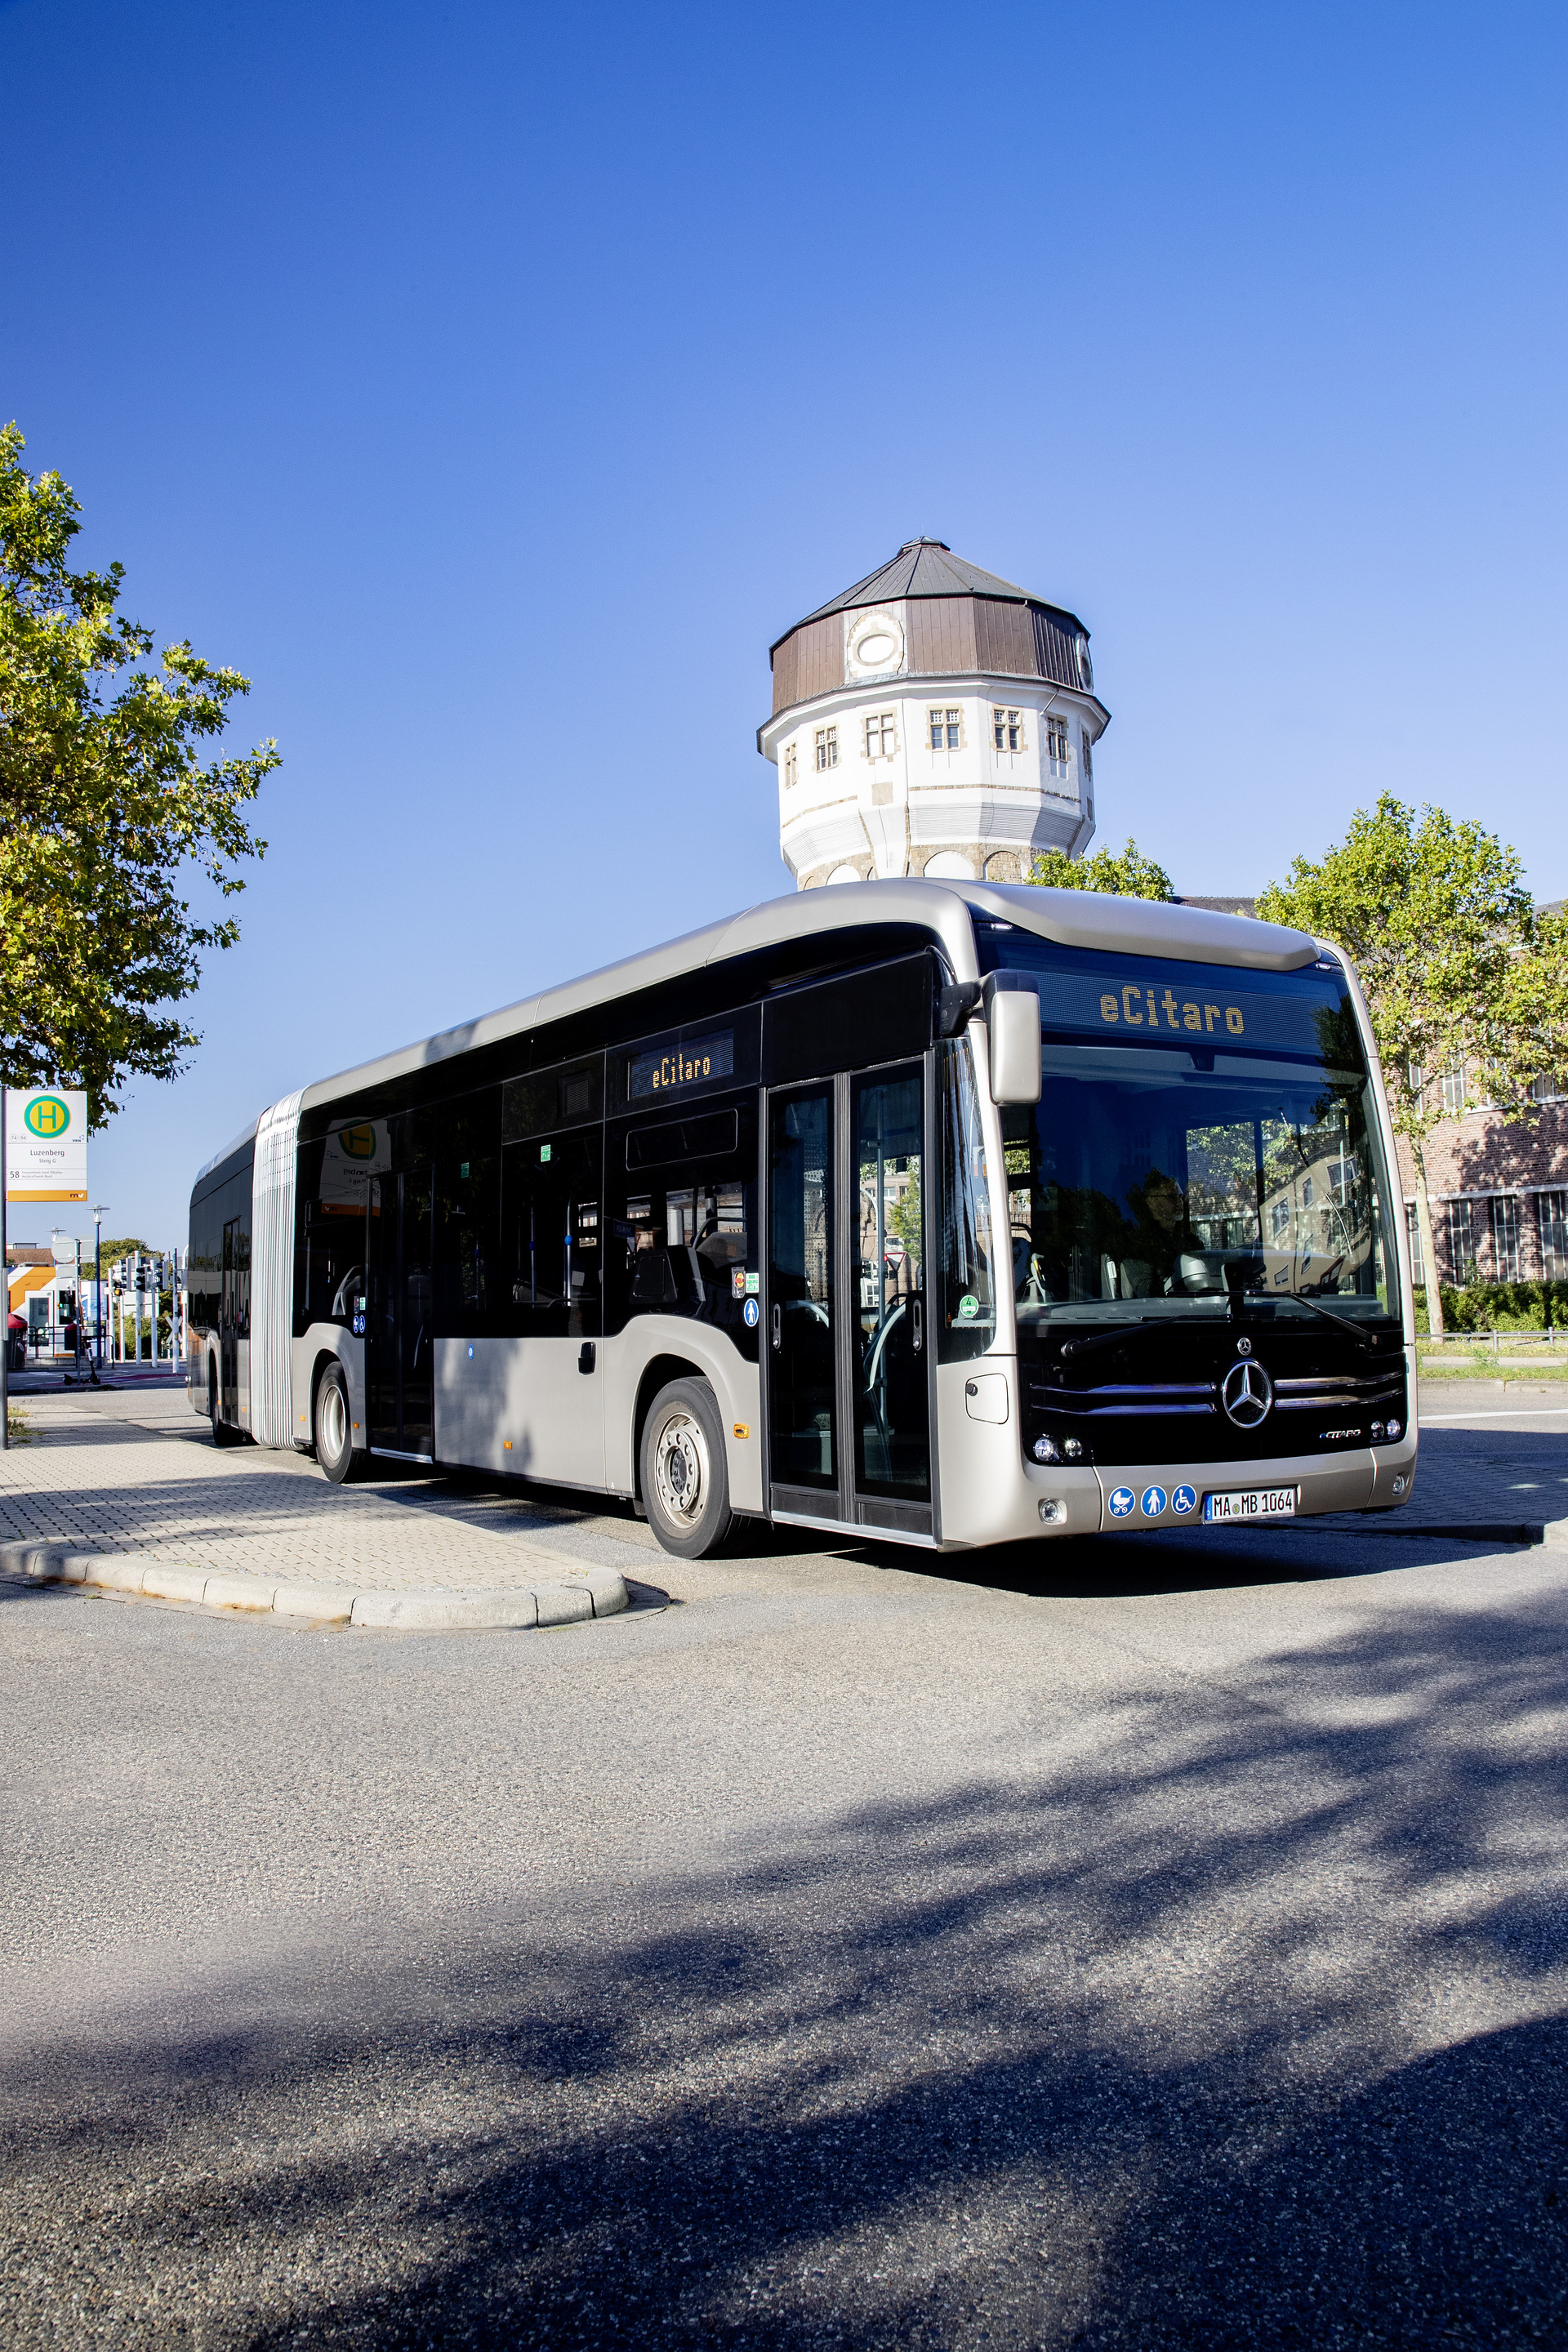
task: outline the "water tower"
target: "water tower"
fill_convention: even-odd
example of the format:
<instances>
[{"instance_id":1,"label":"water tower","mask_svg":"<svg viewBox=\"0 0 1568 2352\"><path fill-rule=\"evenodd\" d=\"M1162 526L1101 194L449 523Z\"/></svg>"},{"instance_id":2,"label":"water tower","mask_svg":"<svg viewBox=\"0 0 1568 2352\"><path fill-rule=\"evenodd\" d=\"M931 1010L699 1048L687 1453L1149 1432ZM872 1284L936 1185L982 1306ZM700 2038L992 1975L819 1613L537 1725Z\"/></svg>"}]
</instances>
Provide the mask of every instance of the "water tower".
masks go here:
<instances>
[{"instance_id":1,"label":"water tower","mask_svg":"<svg viewBox=\"0 0 1568 2352\"><path fill-rule=\"evenodd\" d=\"M1094 833L1093 750L1110 716L1094 692L1088 632L1075 615L958 558L940 540L910 541L885 565L793 626L773 645L773 711L758 734L759 751L778 765L781 851L799 886L912 876L1020 881L1047 847L1080 855Z\"/></svg>"}]
</instances>

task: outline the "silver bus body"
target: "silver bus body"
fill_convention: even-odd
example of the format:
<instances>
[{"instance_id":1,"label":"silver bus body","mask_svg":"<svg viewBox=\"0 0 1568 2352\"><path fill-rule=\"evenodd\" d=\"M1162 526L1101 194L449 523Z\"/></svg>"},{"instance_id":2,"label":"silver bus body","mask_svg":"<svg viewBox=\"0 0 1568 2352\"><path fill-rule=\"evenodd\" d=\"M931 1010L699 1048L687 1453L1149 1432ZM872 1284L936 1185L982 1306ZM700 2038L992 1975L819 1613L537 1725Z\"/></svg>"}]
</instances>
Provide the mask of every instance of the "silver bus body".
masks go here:
<instances>
[{"instance_id":1,"label":"silver bus body","mask_svg":"<svg viewBox=\"0 0 1568 2352\"><path fill-rule=\"evenodd\" d=\"M270 1448L310 1447L323 1370L340 1366L356 1448L642 1500L638 1438L652 1395L673 1379L707 1381L722 1427L731 1507L739 1513L949 1549L1027 1538L1173 1526L1216 1496L1288 1495L1294 1515L1390 1507L1409 1500L1415 1461L1415 1352L1408 1255L1390 1122L1363 1000L1338 952L1298 932L1196 908L1030 887L899 881L829 887L777 900L289 1095L205 1166L193 1191L188 1390L194 1409ZM518 1241L499 1307L450 1260L452 1311L439 1307L437 1223L461 1212L458 1177L426 1173L451 1108L505 1096L495 1186L597 1132L605 1181L570 1215L550 1315ZM1354 1066L1323 1134L1342 1139L1331 1188L1315 1192L1301 1114L1213 1111L1241 1062L1236 1023L1277 1020L1299 1044L1255 1064L1282 1102L1303 1103L1307 997L1329 1057ZM1047 1069L1039 1106L997 1101L990 1082L998 986L1037 990ZM310 1289L312 1234L339 1233L346 1265L363 1213L380 1219L363 1250L402 1253L384 1277L403 1382L390 1406L365 1255L331 1293ZM706 1151L732 1109L747 1232L712 1183L627 1191L637 1153ZM1139 1087L1168 1123L1177 1080L1196 1104L1179 1183L1128 1119ZM923 1417L928 1460L893 1460L897 1439L865 1402L899 1345L908 1423ZM815 1217L815 1271L786 1287L779 1272L782 1187L790 1170ZM780 1406L792 1318L816 1347L823 1409ZM1142 977L1192 968L1232 978L1232 1036L1202 1005ZM529 1109L530 1087L584 1070L576 1125ZM1104 1126L1092 1087L1121 1088L1121 1124L1091 1167L1080 1130ZM420 1173L399 1170L396 1120L426 1118ZM965 1245L978 1272L962 1295L937 1294L949 1256ZM1161 1183L1183 1223L1162 1276ZM951 1194L961 1161L972 1190L967 1245ZM1268 1416L1244 1431L1227 1416L1226 1381L1239 1400ZM1321 1236L1337 1204L1340 1232L1361 1221L1337 1258ZM612 1255L625 1312L607 1306Z\"/></svg>"}]
</instances>

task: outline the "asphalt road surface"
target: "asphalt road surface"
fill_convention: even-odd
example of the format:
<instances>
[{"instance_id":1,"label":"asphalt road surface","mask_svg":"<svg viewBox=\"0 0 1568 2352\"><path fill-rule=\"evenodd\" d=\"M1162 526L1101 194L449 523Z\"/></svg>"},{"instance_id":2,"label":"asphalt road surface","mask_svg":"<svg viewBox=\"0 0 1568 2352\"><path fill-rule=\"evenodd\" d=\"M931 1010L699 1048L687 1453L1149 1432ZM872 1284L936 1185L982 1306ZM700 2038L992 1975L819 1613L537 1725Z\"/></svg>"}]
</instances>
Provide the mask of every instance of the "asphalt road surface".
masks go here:
<instances>
[{"instance_id":1,"label":"asphalt road surface","mask_svg":"<svg viewBox=\"0 0 1568 2352\"><path fill-rule=\"evenodd\" d=\"M927 1563L907 1551L777 1546L689 1570L647 1550L647 1604L610 1622L525 1635L352 1636L0 1585L0 1712L6 1770L0 1906L0 2335L5 2346L600 2345L1177 2347L1562 2344L1568 2336L1568 1849L1563 1839L1568 1549L1383 1535L1349 1525L1109 1538ZM1430 1430L1415 1511L1554 1517L1568 1496L1563 1414Z\"/></svg>"}]
</instances>

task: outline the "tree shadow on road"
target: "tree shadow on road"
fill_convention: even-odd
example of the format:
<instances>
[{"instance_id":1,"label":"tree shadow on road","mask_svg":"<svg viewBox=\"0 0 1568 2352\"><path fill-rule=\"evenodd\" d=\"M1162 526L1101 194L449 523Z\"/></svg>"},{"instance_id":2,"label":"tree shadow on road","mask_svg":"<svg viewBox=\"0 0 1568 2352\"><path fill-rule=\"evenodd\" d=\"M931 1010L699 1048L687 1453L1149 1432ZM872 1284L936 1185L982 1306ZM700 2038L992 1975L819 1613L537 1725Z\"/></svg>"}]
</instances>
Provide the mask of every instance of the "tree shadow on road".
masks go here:
<instances>
[{"instance_id":1,"label":"tree shadow on road","mask_svg":"<svg viewBox=\"0 0 1568 2352\"><path fill-rule=\"evenodd\" d=\"M1020 1763L931 1794L875 1803L691 1870L610 1874L465 1921L447 1916L357 1948L267 1944L196 1967L167 1999L90 2004L81 2030L10 2054L5 2202L19 2232L0 2268L10 2342L52 2342L59 2280L111 2307L124 2339L274 2347L314 2335L368 2344L1141 2347L1552 2343L1568 2326L1563 2235L1568 1954L1564 1639L1554 1601L1507 1608L1365 1610L1343 1636L1281 1648L1237 1688L1124 1679L1100 1707L1042 1685L1037 1720L1014 1727Z\"/></svg>"}]
</instances>

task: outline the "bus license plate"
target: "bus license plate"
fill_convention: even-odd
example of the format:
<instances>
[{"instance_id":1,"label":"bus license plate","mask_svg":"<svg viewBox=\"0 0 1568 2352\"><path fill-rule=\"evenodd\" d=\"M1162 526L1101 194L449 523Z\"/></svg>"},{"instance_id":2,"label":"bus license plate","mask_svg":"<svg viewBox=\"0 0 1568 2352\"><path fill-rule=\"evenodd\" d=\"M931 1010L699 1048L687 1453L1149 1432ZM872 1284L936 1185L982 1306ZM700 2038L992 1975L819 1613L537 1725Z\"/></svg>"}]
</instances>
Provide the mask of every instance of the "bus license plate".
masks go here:
<instances>
[{"instance_id":1,"label":"bus license plate","mask_svg":"<svg viewBox=\"0 0 1568 2352\"><path fill-rule=\"evenodd\" d=\"M1286 1487L1207 1493L1204 1499L1204 1517L1206 1522L1249 1521L1295 1516L1297 1504L1297 1489Z\"/></svg>"}]
</instances>

